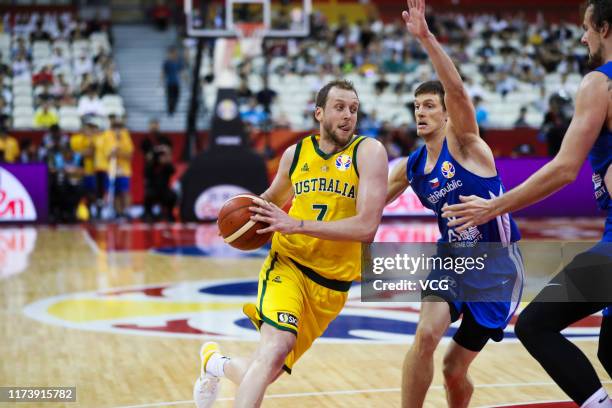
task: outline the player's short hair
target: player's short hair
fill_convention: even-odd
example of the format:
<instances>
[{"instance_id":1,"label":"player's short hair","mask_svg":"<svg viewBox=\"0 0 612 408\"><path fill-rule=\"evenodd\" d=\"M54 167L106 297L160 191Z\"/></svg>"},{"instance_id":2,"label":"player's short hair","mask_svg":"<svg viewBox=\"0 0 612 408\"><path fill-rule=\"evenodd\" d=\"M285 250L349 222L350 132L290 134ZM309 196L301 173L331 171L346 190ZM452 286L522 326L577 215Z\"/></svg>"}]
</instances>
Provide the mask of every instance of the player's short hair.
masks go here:
<instances>
[{"instance_id":1,"label":"player's short hair","mask_svg":"<svg viewBox=\"0 0 612 408\"><path fill-rule=\"evenodd\" d=\"M415 98L422 94L435 94L439 96L442 104L443 109L446 110L445 101L444 102L445 93L444 89L440 81L434 80L436 81L428 81L421 84L416 89L414 94Z\"/></svg>"},{"instance_id":2,"label":"player's short hair","mask_svg":"<svg viewBox=\"0 0 612 408\"><path fill-rule=\"evenodd\" d=\"M591 22L595 28L599 31L603 28L604 23L608 23L612 30L612 3L608 0L587 0L585 10L585 12L588 7L592 6Z\"/></svg>"},{"instance_id":3,"label":"player's short hair","mask_svg":"<svg viewBox=\"0 0 612 408\"><path fill-rule=\"evenodd\" d=\"M324 108L327 101L328 95L332 88L337 88L345 90L353 91L358 98L358 94L352 82L344 79L337 80L331 81L321 88L318 92L316 98L315 106L318 107Z\"/></svg>"}]
</instances>

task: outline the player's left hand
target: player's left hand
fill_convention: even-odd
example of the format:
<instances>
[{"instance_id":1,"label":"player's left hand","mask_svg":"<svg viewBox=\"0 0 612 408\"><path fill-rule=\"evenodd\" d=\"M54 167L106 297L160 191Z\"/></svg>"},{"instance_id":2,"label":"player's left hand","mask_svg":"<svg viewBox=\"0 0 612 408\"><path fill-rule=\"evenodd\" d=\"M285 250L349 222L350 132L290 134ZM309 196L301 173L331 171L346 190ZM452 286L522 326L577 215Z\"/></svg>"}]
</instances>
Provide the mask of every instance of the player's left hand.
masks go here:
<instances>
[{"instance_id":1,"label":"player's left hand","mask_svg":"<svg viewBox=\"0 0 612 408\"><path fill-rule=\"evenodd\" d=\"M461 232L471 227L483 224L489 221L495 217L492 201L474 195L468 196L460 196L461 204L446 205L442 207L442 218L451 218L447 225L451 227L455 228L456 232Z\"/></svg>"},{"instance_id":2,"label":"player's left hand","mask_svg":"<svg viewBox=\"0 0 612 408\"><path fill-rule=\"evenodd\" d=\"M264 200L260 198L254 198L253 202L257 205L249 207L250 211L257 213L251 216L251 220L264 222L269 224L268 227L255 231L259 234L264 234L270 232L277 232L285 234L290 234L295 233L301 222L291 217L284 211L273 203Z\"/></svg>"}]
</instances>

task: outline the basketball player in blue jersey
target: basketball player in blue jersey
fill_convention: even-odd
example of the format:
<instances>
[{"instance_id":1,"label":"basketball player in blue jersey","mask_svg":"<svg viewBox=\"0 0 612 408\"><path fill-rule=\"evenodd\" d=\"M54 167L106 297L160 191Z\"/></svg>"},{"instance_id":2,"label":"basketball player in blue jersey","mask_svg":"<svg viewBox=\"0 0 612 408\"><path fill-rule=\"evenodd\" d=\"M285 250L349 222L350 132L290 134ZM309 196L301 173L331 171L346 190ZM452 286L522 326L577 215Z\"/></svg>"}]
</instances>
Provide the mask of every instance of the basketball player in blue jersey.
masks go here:
<instances>
[{"instance_id":1,"label":"basketball player in blue jersey","mask_svg":"<svg viewBox=\"0 0 612 408\"><path fill-rule=\"evenodd\" d=\"M577 256L542 290L520 315L515 330L520 340L554 380L576 403L585 408L611 408L612 403L593 367L584 354L560 333L565 328L583 318L604 309L599 342L598 357L608 374L612 377L612 316L610 310L612 293L612 141L612 0L588 0L584 17L582 42L589 49L589 63L595 70L585 76L577 92L574 116L564 138L559 152L556 157L521 184L503 196L487 200L475 196L461 197L462 203L445 208L443 215L453 220L448 223L461 232L488 222L503 213L520 209L538 202L575 180L587 156L592 166L595 197L600 208L608 213L602 240L588 251ZM568 294L572 297L578 296L585 301L566 302Z\"/></svg>"},{"instance_id":2,"label":"basketball player in blue jersey","mask_svg":"<svg viewBox=\"0 0 612 408\"><path fill-rule=\"evenodd\" d=\"M415 113L417 124L417 133L426 143L392 170L389 179L387 202L391 202L410 185L424 205L437 214L442 243L459 243L474 246L478 243L496 243L497 250L486 270L478 273L461 275L461 292L427 290L421 293L422 301L420 316L413 345L405 357L402 382L402 404L403 408L423 406L426 394L433 377L433 354L442 337L452 322L464 317L444 357L443 368L448 405L452 407L467 407L474 388L468 375L468 367L489 340L500 341L503 337L503 330L514 313L522 291L522 260L516 244L520 237L519 231L509 214L502 214L484 225L458 232L448 226L448 220L441 217L443 205L459 202L459 195L474 195L488 197L501 195L504 189L496 170L493 154L488 145L480 138L473 106L456 67L426 25L424 0L408 0L408 12L404 11L402 16L408 30L421 44L428 54L440 81L423 82L415 91ZM440 271L432 270L428 279L441 278Z\"/></svg>"}]
</instances>

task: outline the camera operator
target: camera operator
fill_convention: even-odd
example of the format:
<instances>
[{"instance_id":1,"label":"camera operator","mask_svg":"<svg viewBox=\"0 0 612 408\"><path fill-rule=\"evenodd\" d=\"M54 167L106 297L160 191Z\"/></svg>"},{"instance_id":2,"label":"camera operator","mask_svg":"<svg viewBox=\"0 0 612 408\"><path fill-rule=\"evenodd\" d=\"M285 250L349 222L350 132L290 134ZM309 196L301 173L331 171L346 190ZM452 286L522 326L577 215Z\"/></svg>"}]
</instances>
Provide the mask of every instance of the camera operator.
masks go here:
<instances>
[{"instance_id":1,"label":"camera operator","mask_svg":"<svg viewBox=\"0 0 612 408\"><path fill-rule=\"evenodd\" d=\"M141 148L145 159L144 168L145 189L143 221L152 221L162 218L167 221L174 221L173 210L177 197L170 187L170 180L175 171L172 156L172 144L169 138L163 135L159 129L159 123L156 119L152 119L149 124L149 136L142 141ZM160 205L160 212L157 216L153 211L155 205Z\"/></svg>"}]
</instances>

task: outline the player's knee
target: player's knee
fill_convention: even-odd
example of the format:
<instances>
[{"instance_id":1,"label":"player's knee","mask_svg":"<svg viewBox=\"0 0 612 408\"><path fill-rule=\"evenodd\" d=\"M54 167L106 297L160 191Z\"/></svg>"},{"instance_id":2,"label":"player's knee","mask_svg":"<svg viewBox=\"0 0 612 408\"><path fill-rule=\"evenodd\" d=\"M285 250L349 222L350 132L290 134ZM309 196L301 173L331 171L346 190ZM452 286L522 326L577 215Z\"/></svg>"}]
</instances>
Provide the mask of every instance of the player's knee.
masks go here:
<instances>
[{"instance_id":1,"label":"player's knee","mask_svg":"<svg viewBox=\"0 0 612 408\"><path fill-rule=\"evenodd\" d=\"M278 335L272 336L266 339L266 342L260 346L258 350L257 359L262 362L265 366L270 368L270 372L274 374L275 376L282 367L289 352L293 349L295 342L295 337L293 334L287 335L284 333L278 333Z\"/></svg>"},{"instance_id":2,"label":"player's knee","mask_svg":"<svg viewBox=\"0 0 612 408\"><path fill-rule=\"evenodd\" d=\"M467 367L463 364L455 359L449 356L445 356L443 363L443 373L446 385L450 385L455 384L462 381L466 378L467 372Z\"/></svg>"},{"instance_id":3,"label":"player's knee","mask_svg":"<svg viewBox=\"0 0 612 408\"><path fill-rule=\"evenodd\" d=\"M531 343L535 336L537 336L537 331L538 325L534 323L530 314L527 310L520 314L515 325L515 333L517 337L526 346Z\"/></svg>"},{"instance_id":4,"label":"player's knee","mask_svg":"<svg viewBox=\"0 0 612 408\"><path fill-rule=\"evenodd\" d=\"M419 325L415 336L415 340L414 344L418 352L422 355L432 355L434 352L440 340L441 336L438 332L433 326L425 324L426 325Z\"/></svg>"}]
</instances>

